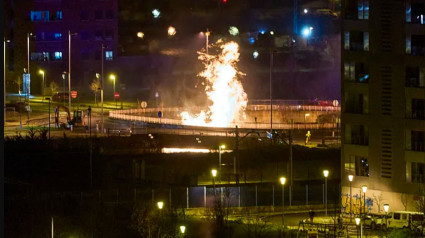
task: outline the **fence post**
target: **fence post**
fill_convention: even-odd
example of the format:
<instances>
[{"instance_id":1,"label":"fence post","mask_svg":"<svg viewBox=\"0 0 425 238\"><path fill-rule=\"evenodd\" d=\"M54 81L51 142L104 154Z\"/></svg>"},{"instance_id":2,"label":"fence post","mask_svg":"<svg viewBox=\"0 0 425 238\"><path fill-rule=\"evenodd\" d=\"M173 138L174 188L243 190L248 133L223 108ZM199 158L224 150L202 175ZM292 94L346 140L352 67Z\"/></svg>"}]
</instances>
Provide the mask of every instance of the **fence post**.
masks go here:
<instances>
[{"instance_id":1,"label":"fence post","mask_svg":"<svg viewBox=\"0 0 425 238\"><path fill-rule=\"evenodd\" d=\"M206 186L204 186L204 208L206 208Z\"/></svg>"},{"instance_id":2,"label":"fence post","mask_svg":"<svg viewBox=\"0 0 425 238\"><path fill-rule=\"evenodd\" d=\"M186 196L187 200L186 198L187 202L186 200L187 204L187 210L189 207L189 189L187 186L186 192Z\"/></svg>"}]
</instances>

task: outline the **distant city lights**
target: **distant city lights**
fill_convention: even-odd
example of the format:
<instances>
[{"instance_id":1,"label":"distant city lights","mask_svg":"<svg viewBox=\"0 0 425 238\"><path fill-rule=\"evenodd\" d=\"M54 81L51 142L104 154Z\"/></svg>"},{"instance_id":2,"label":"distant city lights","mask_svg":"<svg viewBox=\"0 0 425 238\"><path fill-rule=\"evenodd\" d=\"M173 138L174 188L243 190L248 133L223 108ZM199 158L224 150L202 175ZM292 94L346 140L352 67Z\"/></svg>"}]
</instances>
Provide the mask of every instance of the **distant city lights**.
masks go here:
<instances>
[{"instance_id":1,"label":"distant city lights","mask_svg":"<svg viewBox=\"0 0 425 238\"><path fill-rule=\"evenodd\" d=\"M308 9L304 9L304 14L307 14L308 13Z\"/></svg>"},{"instance_id":2,"label":"distant city lights","mask_svg":"<svg viewBox=\"0 0 425 238\"><path fill-rule=\"evenodd\" d=\"M259 55L259 52L258 51L254 51L252 55L254 59L257 59Z\"/></svg>"},{"instance_id":3,"label":"distant city lights","mask_svg":"<svg viewBox=\"0 0 425 238\"><path fill-rule=\"evenodd\" d=\"M168 35L172 37L173 36L176 34L176 30L173 26L169 26L168 29Z\"/></svg>"},{"instance_id":4,"label":"distant city lights","mask_svg":"<svg viewBox=\"0 0 425 238\"><path fill-rule=\"evenodd\" d=\"M274 31L270 31L270 35L274 35Z\"/></svg>"},{"instance_id":5,"label":"distant city lights","mask_svg":"<svg viewBox=\"0 0 425 238\"><path fill-rule=\"evenodd\" d=\"M263 36L265 34L265 30L260 30L260 32Z\"/></svg>"},{"instance_id":6,"label":"distant city lights","mask_svg":"<svg viewBox=\"0 0 425 238\"><path fill-rule=\"evenodd\" d=\"M153 11L152 9L152 14L154 18L159 18L161 14L161 13L158 9L154 9Z\"/></svg>"},{"instance_id":7,"label":"distant city lights","mask_svg":"<svg viewBox=\"0 0 425 238\"><path fill-rule=\"evenodd\" d=\"M255 43L255 41L254 37L250 37L249 40L249 42L251 45Z\"/></svg>"},{"instance_id":8,"label":"distant city lights","mask_svg":"<svg viewBox=\"0 0 425 238\"><path fill-rule=\"evenodd\" d=\"M230 35L234 36L239 35L239 31L237 27L233 26L230 26L228 32L229 30Z\"/></svg>"}]
</instances>

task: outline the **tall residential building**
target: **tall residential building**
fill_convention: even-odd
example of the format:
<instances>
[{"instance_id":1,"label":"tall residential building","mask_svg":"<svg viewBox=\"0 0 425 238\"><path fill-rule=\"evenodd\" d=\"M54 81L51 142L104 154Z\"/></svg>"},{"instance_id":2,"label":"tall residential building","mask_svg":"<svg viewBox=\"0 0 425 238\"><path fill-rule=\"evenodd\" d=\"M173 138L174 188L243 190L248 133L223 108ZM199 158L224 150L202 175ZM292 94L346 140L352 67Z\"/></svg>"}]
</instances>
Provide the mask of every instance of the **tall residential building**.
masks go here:
<instances>
[{"instance_id":1,"label":"tall residential building","mask_svg":"<svg viewBox=\"0 0 425 238\"><path fill-rule=\"evenodd\" d=\"M31 79L31 92L38 94L41 90L41 77L38 73L39 69L45 70L46 87L53 81L59 85L58 91L62 91L62 87L67 89L67 79L63 80L62 75L64 71L68 72L69 46L71 40L71 85L73 90L80 90L89 91L88 85L101 69L101 59L102 43L105 47L104 52L105 73L117 56L118 38L118 0L77 0L73 1L63 0L35 0L31 1L19 0L8 0L6 11L10 11L7 17L5 28L6 37L11 41L8 52L9 70L13 70L16 74L9 77L19 77L27 66L27 34L30 33L29 42L30 67Z\"/></svg>"},{"instance_id":2,"label":"tall residential building","mask_svg":"<svg viewBox=\"0 0 425 238\"><path fill-rule=\"evenodd\" d=\"M358 214L365 207L367 211L384 213L383 204L389 204L391 210L417 210L420 202L424 195L425 169L425 21L425 0L344 0L342 8L343 20L341 36L342 42L341 82L342 94L342 168L341 175L343 188L342 197L343 212L350 212L350 183L347 175L355 175L352 184L352 211ZM366 198L366 207L364 204L364 194L360 188L367 185Z\"/></svg>"}]
</instances>

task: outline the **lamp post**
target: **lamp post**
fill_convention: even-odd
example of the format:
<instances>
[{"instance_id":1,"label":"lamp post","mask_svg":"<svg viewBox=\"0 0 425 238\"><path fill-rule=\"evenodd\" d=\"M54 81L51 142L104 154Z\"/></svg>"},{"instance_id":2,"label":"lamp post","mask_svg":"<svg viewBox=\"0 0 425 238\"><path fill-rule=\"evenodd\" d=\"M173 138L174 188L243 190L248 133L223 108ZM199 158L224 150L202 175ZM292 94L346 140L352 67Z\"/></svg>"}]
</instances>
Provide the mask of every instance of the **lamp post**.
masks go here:
<instances>
[{"instance_id":1,"label":"lamp post","mask_svg":"<svg viewBox=\"0 0 425 238\"><path fill-rule=\"evenodd\" d=\"M273 144L273 111L272 94L272 80L273 62L273 51L271 47L270 48L270 66L269 83L269 89L270 107L270 130L272 142ZM291 182L292 184L292 181Z\"/></svg>"},{"instance_id":2,"label":"lamp post","mask_svg":"<svg viewBox=\"0 0 425 238\"><path fill-rule=\"evenodd\" d=\"M214 169L212 170L211 171L213 179L213 184L214 196L214 198L216 193L215 188L215 178L217 174L217 170Z\"/></svg>"},{"instance_id":3,"label":"lamp post","mask_svg":"<svg viewBox=\"0 0 425 238\"><path fill-rule=\"evenodd\" d=\"M162 210L164 203L162 201L158 201L157 204L158 209Z\"/></svg>"},{"instance_id":4,"label":"lamp post","mask_svg":"<svg viewBox=\"0 0 425 238\"><path fill-rule=\"evenodd\" d=\"M112 73L109 77L113 82L113 89L114 103L116 101L115 98L115 90L116 80L116 76L113 74Z\"/></svg>"},{"instance_id":5,"label":"lamp post","mask_svg":"<svg viewBox=\"0 0 425 238\"><path fill-rule=\"evenodd\" d=\"M385 228L386 236L387 238L387 233L388 225L387 220L388 218L389 204L384 204L384 210L386 215L385 218Z\"/></svg>"},{"instance_id":6,"label":"lamp post","mask_svg":"<svg viewBox=\"0 0 425 238\"><path fill-rule=\"evenodd\" d=\"M182 235L183 238L185 233L186 227L184 225L181 225L180 227L180 231Z\"/></svg>"},{"instance_id":7,"label":"lamp post","mask_svg":"<svg viewBox=\"0 0 425 238\"><path fill-rule=\"evenodd\" d=\"M27 33L27 72L29 76L30 74L30 43L29 45L30 40L30 36L34 35L31 33ZM30 81L26 83L26 95L28 106L28 110L27 108L28 114L28 121L29 123L30 115L30 92Z\"/></svg>"},{"instance_id":8,"label":"lamp post","mask_svg":"<svg viewBox=\"0 0 425 238\"><path fill-rule=\"evenodd\" d=\"M310 114L309 113L305 113L304 118L305 130L306 128L306 118L310 116Z\"/></svg>"},{"instance_id":9,"label":"lamp post","mask_svg":"<svg viewBox=\"0 0 425 238\"><path fill-rule=\"evenodd\" d=\"M4 122L6 122L6 42L8 42L10 41L5 39L7 38L4 38Z\"/></svg>"},{"instance_id":10,"label":"lamp post","mask_svg":"<svg viewBox=\"0 0 425 238\"><path fill-rule=\"evenodd\" d=\"M357 227L361 226L360 227L360 238L362 238L362 228L361 219L360 217L356 217L355 220ZM358 236L358 227L357 229L357 238Z\"/></svg>"},{"instance_id":11,"label":"lamp post","mask_svg":"<svg viewBox=\"0 0 425 238\"><path fill-rule=\"evenodd\" d=\"M327 170L323 170L323 174L325 179L325 195L324 193L325 197L325 214L327 217L327 211L328 213L327 208L327 178L329 174L329 171Z\"/></svg>"},{"instance_id":12,"label":"lamp post","mask_svg":"<svg viewBox=\"0 0 425 238\"><path fill-rule=\"evenodd\" d=\"M227 147L224 145L220 145L219 148L219 175L220 173L219 177L219 181L221 184L221 163L222 165L221 161L221 157L222 149L224 149Z\"/></svg>"},{"instance_id":13,"label":"lamp post","mask_svg":"<svg viewBox=\"0 0 425 238\"><path fill-rule=\"evenodd\" d=\"M104 73L104 54L104 50L106 47L104 43L102 43L101 56L101 131L102 135L104 132L104 124L103 101L103 93L104 87L103 83Z\"/></svg>"},{"instance_id":14,"label":"lamp post","mask_svg":"<svg viewBox=\"0 0 425 238\"><path fill-rule=\"evenodd\" d=\"M211 32L208 30L208 27L207 30L205 34L206 36L206 52L208 55L208 50L209 40L209 36Z\"/></svg>"},{"instance_id":15,"label":"lamp post","mask_svg":"<svg viewBox=\"0 0 425 238\"><path fill-rule=\"evenodd\" d=\"M280 177L280 182L282 186L282 225L284 225L284 186L286 182L286 178L284 177Z\"/></svg>"},{"instance_id":16,"label":"lamp post","mask_svg":"<svg viewBox=\"0 0 425 238\"><path fill-rule=\"evenodd\" d=\"M365 186L364 184L362 187L362 190L364 194L364 201L363 212L365 216L366 214L366 206L365 199L367 188L366 184Z\"/></svg>"},{"instance_id":17,"label":"lamp post","mask_svg":"<svg viewBox=\"0 0 425 238\"><path fill-rule=\"evenodd\" d=\"M49 101L49 110L48 123L49 137L49 141L50 139L50 104L51 98L44 98Z\"/></svg>"},{"instance_id":18,"label":"lamp post","mask_svg":"<svg viewBox=\"0 0 425 238\"><path fill-rule=\"evenodd\" d=\"M65 91L65 82L67 73L65 70L62 74L63 84L62 93L66 92ZM61 98L61 102L62 101L64 106L65 106L65 102L62 96L59 98Z\"/></svg>"},{"instance_id":19,"label":"lamp post","mask_svg":"<svg viewBox=\"0 0 425 238\"><path fill-rule=\"evenodd\" d=\"M45 71L41 70L39 70L39 74L42 74L42 82L41 87L42 85L41 89L42 93L42 97L44 98L44 91L45 85L44 87L45 81Z\"/></svg>"},{"instance_id":20,"label":"lamp post","mask_svg":"<svg viewBox=\"0 0 425 238\"><path fill-rule=\"evenodd\" d=\"M350 224L352 221L352 183L354 176L352 175L348 175L348 179L350 184Z\"/></svg>"}]
</instances>

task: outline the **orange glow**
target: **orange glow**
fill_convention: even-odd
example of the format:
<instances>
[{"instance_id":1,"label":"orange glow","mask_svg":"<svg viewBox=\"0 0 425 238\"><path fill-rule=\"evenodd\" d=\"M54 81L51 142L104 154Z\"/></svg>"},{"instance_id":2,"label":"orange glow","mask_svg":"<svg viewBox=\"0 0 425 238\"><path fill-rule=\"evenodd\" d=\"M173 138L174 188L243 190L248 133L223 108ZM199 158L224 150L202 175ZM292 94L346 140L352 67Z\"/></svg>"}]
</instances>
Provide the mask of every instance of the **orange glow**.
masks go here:
<instances>
[{"instance_id":1,"label":"orange glow","mask_svg":"<svg viewBox=\"0 0 425 238\"><path fill-rule=\"evenodd\" d=\"M210 55L202 52L198 52L198 59L203 62L205 69L198 75L205 78L206 86L206 94L211 104L207 110L202 110L198 115L193 115L186 111L181 113L182 121L184 125L206 126L215 127L227 127L233 122L242 121L245 117L244 112L247 106L247 96L238 77L245 75L237 70L236 64L239 60L239 45L235 42L224 43L220 40L216 43L222 51L217 55Z\"/></svg>"}]
</instances>

